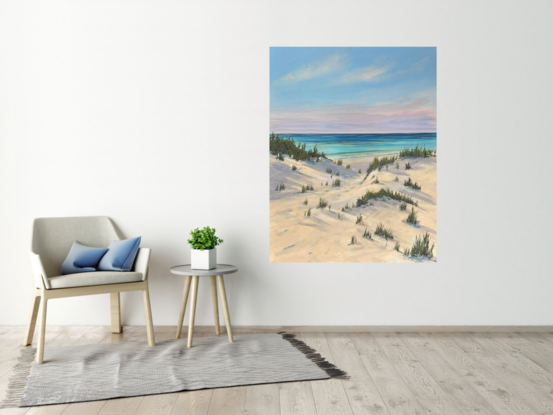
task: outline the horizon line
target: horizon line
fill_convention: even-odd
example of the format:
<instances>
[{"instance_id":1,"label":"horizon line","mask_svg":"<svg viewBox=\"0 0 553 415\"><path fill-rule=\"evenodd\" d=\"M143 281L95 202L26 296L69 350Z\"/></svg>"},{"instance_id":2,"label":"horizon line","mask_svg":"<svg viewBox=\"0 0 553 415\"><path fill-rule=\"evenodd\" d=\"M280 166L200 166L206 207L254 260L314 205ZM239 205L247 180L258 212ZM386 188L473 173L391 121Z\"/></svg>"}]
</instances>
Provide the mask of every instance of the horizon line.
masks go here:
<instances>
[{"instance_id":1,"label":"horizon line","mask_svg":"<svg viewBox=\"0 0 553 415\"><path fill-rule=\"evenodd\" d=\"M410 132L277 132L271 131L270 134L326 134L406 134L404 135L413 134L437 134L437 131Z\"/></svg>"}]
</instances>

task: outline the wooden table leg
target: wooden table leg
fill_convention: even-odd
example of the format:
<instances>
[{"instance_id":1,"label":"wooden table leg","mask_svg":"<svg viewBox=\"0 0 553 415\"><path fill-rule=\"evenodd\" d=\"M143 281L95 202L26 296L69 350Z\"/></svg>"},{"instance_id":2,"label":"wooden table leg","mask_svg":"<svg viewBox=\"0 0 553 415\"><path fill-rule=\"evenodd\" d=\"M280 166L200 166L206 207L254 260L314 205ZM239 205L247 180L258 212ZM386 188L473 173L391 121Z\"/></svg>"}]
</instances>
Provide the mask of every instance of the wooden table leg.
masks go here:
<instances>
[{"instance_id":1,"label":"wooden table leg","mask_svg":"<svg viewBox=\"0 0 553 415\"><path fill-rule=\"evenodd\" d=\"M195 318L196 307L199 278L199 276L192 276L192 291L191 295L190 314L189 323L188 338L187 347L190 348L192 347L193 334Z\"/></svg>"},{"instance_id":2,"label":"wooden table leg","mask_svg":"<svg viewBox=\"0 0 553 415\"><path fill-rule=\"evenodd\" d=\"M224 316L226 324L229 342L234 342L233 339L231 324L230 316L228 308L228 303L227 301L225 288L223 275L217 275L217 280L219 287L223 309Z\"/></svg>"},{"instance_id":3,"label":"wooden table leg","mask_svg":"<svg viewBox=\"0 0 553 415\"><path fill-rule=\"evenodd\" d=\"M214 276L210 276L211 289L213 306L214 317L215 323L215 327L216 335L219 337L220 333L219 314L218 307L217 288L216 283L216 277Z\"/></svg>"},{"instance_id":4,"label":"wooden table leg","mask_svg":"<svg viewBox=\"0 0 553 415\"><path fill-rule=\"evenodd\" d=\"M176 338L179 339L181 334L185 313L189 292L191 281L192 276L186 276L185 281L180 311L178 323L177 327Z\"/></svg>"}]
</instances>

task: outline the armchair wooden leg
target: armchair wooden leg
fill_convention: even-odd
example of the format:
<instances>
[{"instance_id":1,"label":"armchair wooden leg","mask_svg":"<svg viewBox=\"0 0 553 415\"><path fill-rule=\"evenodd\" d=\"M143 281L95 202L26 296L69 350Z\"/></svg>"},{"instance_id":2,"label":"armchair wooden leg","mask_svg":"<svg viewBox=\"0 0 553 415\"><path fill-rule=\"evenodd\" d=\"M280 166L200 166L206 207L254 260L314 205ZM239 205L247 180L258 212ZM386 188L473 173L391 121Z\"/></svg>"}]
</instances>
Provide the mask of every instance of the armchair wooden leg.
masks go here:
<instances>
[{"instance_id":1,"label":"armchair wooden leg","mask_svg":"<svg viewBox=\"0 0 553 415\"><path fill-rule=\"evenodd\" d=\"M185 313L188 298L191 281L192 277L190 276L186 276L185 278L185 282L181 304L178 323L177 327L176 338L179 339L181 334Z\"/></svg>"},{"instance_id":2,"label":"armchair wooden leg","mask_svg":"<svg viewBox=\"0 0 553 415\"><path fill-rule=\"evenodd\" d=\"M225 320L229 342L234 342L233 337L231 323L226 294L223 275L217 275L217 280L223 308L223 312Z\"/></svg>"},{"instance_id":3,"label":"armchair wooden leg","mask_svg":"<svg viewBox=\"0 0 553 415\"><path fill-rule=\"evenodd\" d=\"M31 308L27 326L24 341L23 346L31 345L33 338L39 309L41 298L40 293L40 289L33 289L33 294Z\"/></svg>"},{"instance_id":4,"label":"armchair wooden leg","mask_svg":"<svg viewBox=\"0 0 553 415\"><path fill-rule=\"evenodd\" d=\"M143 298L145 314L147 333L148 342L150 346L155 346L155 337L152 317L151 310L149 294L149 290L143 290Z\"/></svg>"},{"instance_id":5,"label":"armchair wooden leg","mask_svg":"<svg viewBox=\"0 0 553 415\"><path fill-rule=\"evenodd\" d=\"M121 318L120 296L120 292L115 293L110 293L110 298L111 320L111 329L112 333L122 333Z\"/></svg>"},{"instance_id":6,"label":"armchair wooden leg","mask_svg":"<svg viewBox=\"0 0 553 415\"><path fill-rule=\"evenodd\" d=\"M37 352L36 356L36 360L38 364L42 364L43 362L44 351L45 335L46 322L47 308L47 300L45 295L42 294L40 302L40 319L39 334Z\"/></svg>"},{"instance_id":7,"label":"armchair wooden leg","mask_svg":"<svg viewBox=\"0 0 553 415\"><path fill-rule=\"evenodd\" d=\"M216 277L214 276L210 276L211 289L213 306L214 317L215 323L215 327L216 335L219 336L220 334L219 313L218 308L217 287L216 282Z\"/></svg>"}]
</instances>

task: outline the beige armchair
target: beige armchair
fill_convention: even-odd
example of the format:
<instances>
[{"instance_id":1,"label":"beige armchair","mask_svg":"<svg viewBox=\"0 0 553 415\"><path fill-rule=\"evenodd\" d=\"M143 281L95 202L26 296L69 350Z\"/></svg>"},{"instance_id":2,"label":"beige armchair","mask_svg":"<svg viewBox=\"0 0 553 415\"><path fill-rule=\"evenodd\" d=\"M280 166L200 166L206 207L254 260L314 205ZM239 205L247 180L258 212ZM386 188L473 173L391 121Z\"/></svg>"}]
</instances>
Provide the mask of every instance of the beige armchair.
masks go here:
<instances>
[{"instance_id":1,"label":"beige armchair","mask_svg":"<svg viewBox=\"0 0 553 415\"><path fill-rule=\"evenodd\" d=\"M49 299L110 293L111 299L111 325L113 333L121 333L122 329L121 323L120 292L142 290L143 296L148 342L150 346L155 346L155 342L148 287L148 270L150 249L146 248L139 249L133 268L130 272L89 272L65 275L61 275L61 267L74 241L93 247L107 247L112 241L123 239L111 220L107 217L96 216L92 217L41 218L34 220L32 240L31 261L34 280L31 309L23 345L31 345L40 305L40 320L38 344L36 359L39 365L43 362L47 305Z\"/></svg>"}]
</instances>

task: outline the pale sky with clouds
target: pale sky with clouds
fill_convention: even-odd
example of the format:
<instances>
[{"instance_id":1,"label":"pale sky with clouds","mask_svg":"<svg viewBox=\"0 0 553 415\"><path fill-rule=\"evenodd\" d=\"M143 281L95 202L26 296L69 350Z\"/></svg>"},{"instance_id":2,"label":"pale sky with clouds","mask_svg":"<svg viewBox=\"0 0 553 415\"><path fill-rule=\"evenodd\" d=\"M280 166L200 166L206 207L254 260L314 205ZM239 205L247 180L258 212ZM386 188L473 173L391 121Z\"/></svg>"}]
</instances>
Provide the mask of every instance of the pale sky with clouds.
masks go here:
<instances>
[{"instance_id":1,"label":"pale sky with clouds","mask_svg":"<svg viewBox=\"0 0 553 415\"><path fill-rule=\"evenodd\" d=\"M271 131L278 133L353 133L436 132L436 47L381 48L377 47L356 48L282 47L272 47L270 51Z\"/></svg>"}]
</instances>

